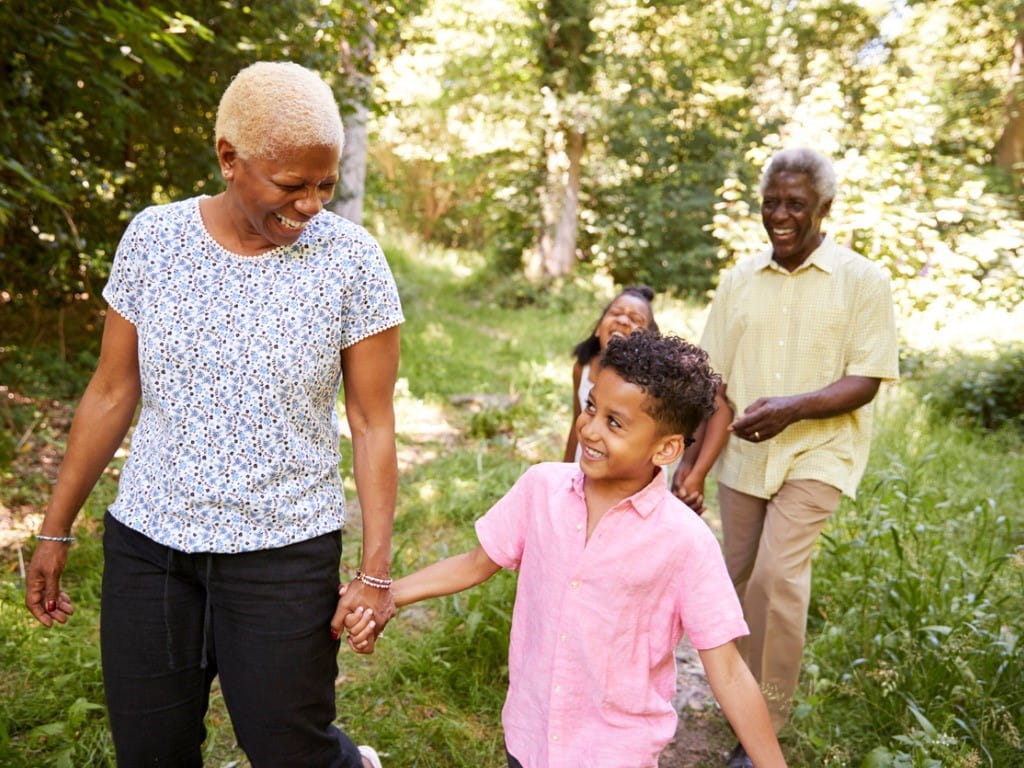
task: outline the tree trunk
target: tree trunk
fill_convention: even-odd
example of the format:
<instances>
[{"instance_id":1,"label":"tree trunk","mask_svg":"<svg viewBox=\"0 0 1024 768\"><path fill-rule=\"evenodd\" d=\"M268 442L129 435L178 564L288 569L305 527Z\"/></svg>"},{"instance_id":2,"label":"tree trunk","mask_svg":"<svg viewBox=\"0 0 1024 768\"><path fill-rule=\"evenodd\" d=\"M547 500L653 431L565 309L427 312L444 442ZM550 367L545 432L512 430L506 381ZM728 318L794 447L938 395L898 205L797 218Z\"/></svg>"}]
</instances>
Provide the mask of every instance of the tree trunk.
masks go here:
<instances>
[{"instance_id":1,"label":"tree trunk","mask_svg":"<svg viewBox=\"0 0 1024 768\"><path fill-rule=\"evenodd\" d=\"M565 155L568 167L562 177L561 203L557 221L555 226L552 246L545 263L545 273L550 276L561 276L569 274L575 265L578 224L579 195L582 171L582 158L586 139L582 131L570 127L565 129L564 134L566 145Z\"/></svg>"},{"instance_id":2,"label":"tree trunk","mask_svg":"<svg viewBox=\"0 0 1024 768\"><path fill-rule=\"evenodd\" d=\"M345 137L341 160L341 175L337 199L333 207L335 213L357 224L362 224L363 207L367 162L368 136L367 123L369 111L367 105L372 83L370 74L376 50L374 34L376 28L370 4L363 0L363 34L354 48L342 37L339 50L339 69L347 79L345 95L341 100L341 107Z\"/></svg>"},{"instance_id":3,"label":"tree trunk","mask_svg":"<svg viewBox=\"0 0 1024 768\"><path fill-rule=\"evenodd\" d=\"M1016 15L1017 29L1009 75L1009 85L1005 105L1003 130L995 146L996 165L1012 173L1015 182L1019 184L1021 180L1021 164L1024 159L1024 85L1021 80L1022 70L1024 66L1024 8L1018 7Z\"/></svg>"},{"instance_id":4,"label":"tree trunk","mask_svg":"<svg viewBox=\"0 0 1024 768\"><path fill-rule=\"evenodd\" d=\"M596 37L591 25L594 15L593 0L538 0L538 58L541 72L540 83L545 99L547 121L541 158L545 164L543 185L539 191L541 220L536 244L525 257L526 276L533 278L565 276L572 271L576 261L580 188L587 121L586 97L592 86L595 59L589 53Z\"/></svg>"},{"instance_id":5,"label":"tree trunk","mask_svg":"<svg viewBox=\"0 0 1024 768\"><path fill-rule=\"evenodd\" d=\"M357 224L362 224L362 218L367 162L368 136L367 127L368 110L365 104L360 102L347 105L352 112L347 112L343 118L345 141L341 161L341 182L339 186L338 197L333 209L335 213Z\"/></svg>"}]
</instances>

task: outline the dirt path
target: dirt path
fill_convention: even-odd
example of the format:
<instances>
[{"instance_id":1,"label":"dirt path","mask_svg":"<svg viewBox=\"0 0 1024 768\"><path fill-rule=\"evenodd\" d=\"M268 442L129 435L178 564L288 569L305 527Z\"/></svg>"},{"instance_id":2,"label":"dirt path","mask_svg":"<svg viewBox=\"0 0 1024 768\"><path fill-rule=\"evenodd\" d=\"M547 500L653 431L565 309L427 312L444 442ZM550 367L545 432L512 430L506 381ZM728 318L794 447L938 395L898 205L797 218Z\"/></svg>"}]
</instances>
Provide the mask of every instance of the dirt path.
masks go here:
<instances>
[{"instance_id":1,"label":"dirt path","mask_svg":"<svg viewBox=\"0 0 1024 768\"><path fill-rule=\"evenodd\" d=\"M676 652L678 670L677 681L677 690L674 703L679 716L679 723L675 737L662 754L659 763L659 768L721 768L728 751L734 743L734 738L711 692L697 653L685 637Z\"/></svg>"}]
</instances>

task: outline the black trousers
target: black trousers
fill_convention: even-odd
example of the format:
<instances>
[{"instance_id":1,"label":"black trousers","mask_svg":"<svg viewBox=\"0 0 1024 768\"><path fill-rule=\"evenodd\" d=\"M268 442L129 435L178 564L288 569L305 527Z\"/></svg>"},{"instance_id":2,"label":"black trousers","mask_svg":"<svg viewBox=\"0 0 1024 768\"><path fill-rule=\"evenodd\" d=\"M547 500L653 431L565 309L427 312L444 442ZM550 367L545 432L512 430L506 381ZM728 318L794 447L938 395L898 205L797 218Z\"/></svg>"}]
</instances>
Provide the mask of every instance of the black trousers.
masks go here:
<instances>
[{"instance_id":1,"label":"black trousers","mask_svg":"<svg viewBox=\"0 0 1024 768\"><path fill-rule=\"evenodd\" d=\"M218 676L237 739L254 768L362 768L356 745L334 725L338 642L331 637L329 622L336 606L341 542L340 531L278 549L236 554L187 554L168 548L119 523L108 513L105 517L101 642L105 691L119 768L197 768L202 765L201 746L206 735L204 723L212 680Z\"/></svg>"},{"instance_id":2,"label":"black trousers","mask_svg":"<svg viewBox=\"0 0 1024 768\"><path fill-rule=\"evenodd\" d=\"M506 750L509 768L523 768L520 762Z\"/></svg>"}]
</instances>

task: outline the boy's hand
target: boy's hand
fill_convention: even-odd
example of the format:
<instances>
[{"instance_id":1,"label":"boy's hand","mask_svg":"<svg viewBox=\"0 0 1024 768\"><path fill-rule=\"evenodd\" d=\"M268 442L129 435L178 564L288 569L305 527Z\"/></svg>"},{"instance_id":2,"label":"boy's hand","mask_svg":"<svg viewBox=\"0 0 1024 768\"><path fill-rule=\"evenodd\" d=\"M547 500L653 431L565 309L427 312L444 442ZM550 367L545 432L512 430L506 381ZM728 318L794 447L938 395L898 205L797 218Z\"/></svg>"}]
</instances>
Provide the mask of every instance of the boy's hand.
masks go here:
<instances>
[{"instance_id":1,"label":"boy's hand","mask_svg":"<svg viewBox=\"0 0 1024 768\"><path fill-rule=\"evenodd\" d=\"M364 609L360 607L354 611L347 614L344 621L348 635L347 640L349 644L357 653L372 653L375 643L375 637L374 630L377 624L373 619L372 609Z\"/></svg>"},{"instance_id":2,"label":"boy's hand","mask_svg":"<svg viewBox=\"0 0 1024 768\"><path fill-rule=\"evenodd\" d=\"M367 654L373 654L375 647L376 634L375 630L377 625L374 619L372 609L359 606L352 610L342 613L342 630L334 629L338 616L337 612L332 623L332 633L339 635L343 632L347 632L347 641L350 647L358 653ZM339 611L343 610L341 606L342 599L348 590L348 585L342 584L339 588Z\"/></svg>"}]
</instances>

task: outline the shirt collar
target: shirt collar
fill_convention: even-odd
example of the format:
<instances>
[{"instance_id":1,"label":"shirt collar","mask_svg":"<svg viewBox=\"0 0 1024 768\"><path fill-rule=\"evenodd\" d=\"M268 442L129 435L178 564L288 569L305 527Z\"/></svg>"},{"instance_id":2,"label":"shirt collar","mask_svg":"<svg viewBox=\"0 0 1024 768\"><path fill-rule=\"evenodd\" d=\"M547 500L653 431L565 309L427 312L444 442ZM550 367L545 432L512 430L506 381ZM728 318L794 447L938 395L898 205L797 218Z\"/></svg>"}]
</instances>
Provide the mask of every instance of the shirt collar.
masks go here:
<instances>
[{"instance_id":1,"label":"shirt collar","mask_svg":"<svg viewBox=\"0 0 1024 768\"><path fill-rule=\"evenodd\" d=\"M831 274L836 265L837 253L837 247L835 242L830 236L825 235L821 243L799 267L791 273L774 262L772 258L773 250L769 248L759 254L755 261L757 269L761 270L769 268L789 274L796 274L803 270L815 267L826 273Z\"/></svg>"},{"instance_id":2,"label":"shirt collar","mask_svg":"<svg viewBox=\"0 0 1024 768\"><path fill-rule=\"evenodd\" d=\"M668 491L665 467L660 467L650 483L639 491L618 504L627 503L643 518L647 518L663 500ZM584 491L583 487L585 476L577 463L575 472L571 473L571 485L574 492L585 501Z\"/></svg>"}]
</instances>

